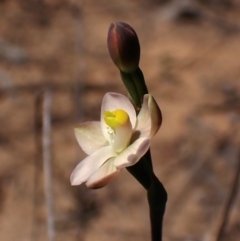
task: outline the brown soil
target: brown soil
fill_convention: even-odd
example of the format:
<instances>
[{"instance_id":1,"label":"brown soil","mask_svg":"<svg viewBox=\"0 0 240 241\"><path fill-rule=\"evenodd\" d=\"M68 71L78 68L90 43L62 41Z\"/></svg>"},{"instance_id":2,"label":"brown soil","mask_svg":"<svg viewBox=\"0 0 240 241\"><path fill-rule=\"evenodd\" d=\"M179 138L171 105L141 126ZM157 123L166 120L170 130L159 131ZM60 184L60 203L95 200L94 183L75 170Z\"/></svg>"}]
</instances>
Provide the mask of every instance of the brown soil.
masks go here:
<instances>
[{"instance_id":1,"label":"brown soil","mask_svg":"<svg viewBox=\"0 0 240 241\"><path fill-rule=\"evenodd\" d=\"M107 31L111 22L122 21L129 23L137 32L141 43L141 59L140 66L145 76L149 90L160 105L163 115L163 126L152 142L151 148L155 172L166 188L169 196L164 223L164 241L208 240L214 241L231 188L238 161L240 117L240 7L238 1L231 1L232 5L220 5L214 1L200 1L189 10L191 15L186 9L175 11L175 5L158 3L158 1L92 1L38 0L31 1L1 0L0 5L0 40L0 73L0 241L38 241L47 240L43 170L39 143L41 139L38 115L36 119L36 101L44 88L48 86L52 88L52 131L53 187L56 234L56 241L67 240L102 241L115 240L150 240L150 233L147 202L144 190L125 169L120 176L105 188L97 190L89 190L84 187L71 187L69 177L76 164L85 156L77 144L73 131L74 125L83 120L98 120L102 96L108 91L118 92L126 94L117 69L109 57L106 44ZM236 195L222 241L240 241L240 194Z\"/></svg>"}]
</instances>

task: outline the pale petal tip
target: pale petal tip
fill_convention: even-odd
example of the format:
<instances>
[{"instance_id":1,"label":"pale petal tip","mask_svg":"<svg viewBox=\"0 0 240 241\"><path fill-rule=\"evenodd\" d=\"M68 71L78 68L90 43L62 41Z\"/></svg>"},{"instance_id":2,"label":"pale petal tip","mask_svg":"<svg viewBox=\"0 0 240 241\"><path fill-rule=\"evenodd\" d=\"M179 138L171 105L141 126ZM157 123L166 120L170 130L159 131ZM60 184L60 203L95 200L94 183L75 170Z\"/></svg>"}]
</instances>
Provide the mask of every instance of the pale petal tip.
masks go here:
<instances>
[{"instance_id":1,"label":"pale petal tip","mask_svg":"<svg viewBox=\"0 0 240 241\"><path fill-rule=\"evenodd\" d=\"M98 189L103 187L110 183L120 172L122 170L120 169L113 168L116 169L111 173L107 175L102 177L103 178L99 178L98 175L93 175L91 179L91 176L86 183L86 186L90 189Z\"/></svg>"},{"instance_id":2,"label":"pale petal tip","mask_svg":"<svg viewBox=\"0 0 240 241\"><path fill-rule=\"evenodd\" d=\"M81 184L83 182L80 182L74 174L74 172L73 172L70 177L70 182L72 186L76 186Z\"/></svg>"},{"instance_id":3,"label":"pale petal tip","mask_svg":"<svg viewBox=\"0 0 240 241\"><path fill-rule=\"evenodd\" d=\"M152 125L151 130L150 137L152 137L157 133L161 126L162 122L162 114L160 109L157 103L151 94L150 96L149 94L148 104L151 115L151 121Z\"/></svg>"},{"instance_id":4,"label":"pale petal tip","mask_svg":"<svg viewBox=\"0 0 240 241\"><path fill-rule=\"evenodd\" d=\"M111 175L110 175L108 176L107 176L100 180L93 182L89 182L91 183L86 182L86 186L90 189L97 189L101 188L105 186L113 180L115 176Z\"/></svg>"}]
</instances>

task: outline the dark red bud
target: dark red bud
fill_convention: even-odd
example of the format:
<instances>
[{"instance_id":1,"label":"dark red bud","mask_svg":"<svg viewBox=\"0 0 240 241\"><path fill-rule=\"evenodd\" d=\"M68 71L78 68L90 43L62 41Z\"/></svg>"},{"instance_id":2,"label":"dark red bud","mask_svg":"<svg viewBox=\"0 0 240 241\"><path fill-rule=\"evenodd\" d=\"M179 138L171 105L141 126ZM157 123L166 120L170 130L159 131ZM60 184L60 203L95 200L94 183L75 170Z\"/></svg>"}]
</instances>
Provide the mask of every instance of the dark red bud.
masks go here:
<instances>
[{"instance_id":1,"label":"dark red bud","mask_svg":"<svg viewBox=\"0 0 240 241\"><path fill-rule=\"evenodd\" d=\"M122 71L126 73L131 72L137 68L139 64L140 56L140 46L138 38L136 33L133 28L129 25L125 23L121 22L111 23L108 33L107 43L109 52L112 59L116 66Z\"/></svg>"}]
</instances>

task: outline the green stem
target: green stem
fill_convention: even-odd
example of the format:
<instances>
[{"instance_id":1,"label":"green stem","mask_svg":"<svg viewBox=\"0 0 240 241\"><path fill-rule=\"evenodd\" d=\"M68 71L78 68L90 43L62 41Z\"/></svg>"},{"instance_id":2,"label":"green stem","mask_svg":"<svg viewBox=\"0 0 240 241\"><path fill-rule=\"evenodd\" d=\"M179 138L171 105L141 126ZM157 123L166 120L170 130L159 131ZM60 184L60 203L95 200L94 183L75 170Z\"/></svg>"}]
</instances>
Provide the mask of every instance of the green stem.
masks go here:
<instances>
[{"instance_id":1,"label":"green stem","mask_svg":"<svg viewBox=\"0 0 240 241\"><path fill-rule=\"evenodd\" d=\"M145 157L148 161L150 167L153 172L153 168L151 154L150 149L150 147L144 156L144 159Z\"/></svg>"},{"instance_id":2,"label":"green stem","mask_svg":"<svg viewBox=\"0 0 240 241\"><path fill-rule=\"evenodd\" d=\"M162 241L162 230L163 220L167 198L167 193L163 185L162 184L154 174L153 172L152 175L152 180L151 185L147 192L148 201L149 205L150 216L151 226L151 233L152 241Z\"/></svg>"},{"instance_id":3,"label":"green stem","mask_svg":"<svg viewBox=\"0 0 240 241\"><path fill-rule=\"evenodd\" d=\"M152 179L151 175L152 171L150 167L148 162L147 162L145 158L141 158L135 165L127 167L127 169L138 181L147 191L150 188L152 180L150 179Z\"/></svg>"},{"instance_id":4,"label":"green stem","mask_svg":"<svg viewBox=\"0 0 240 241\"><path fill-rule=\"evenodd\" d=\"M136 86L134 82L130 73L127 73L120 71L120 74L123 82L125 86L128 91L129 94L134 102L135 105L137 109L140 109L142 102L141 98L139 94Z\"/></svg>"},{"instance_id":5,"label":"green stem","mask_svg":"<svg viewBox=\"0 0 240 241\"><path fill-rule=\"evenodd\" d=\"M149 149L146 154L142 157L140 161L133 166L127 167L127 169L139 182L146 190L148 199L150 216L151 226L151 233L152 241L162 241L162 228L163 220L167 198L167 192L162 184L155 175L153 171L150 149ZM122 80L130 95L136 107L137 111L139 111L141 107L144 95L148 93L143 74L140 68L137 69L129 73L125 73L120 70Z\"/></svg>"},{"instance_id":6,"label":"green stem","mask_svg":"<svg viewBox=\"0 0 240 241\"><path fill-rule=\"evenodd\" d=\"M141 104L143 100L143 96L146 94L148 94L148 90L146 85L145 82L144 76L140 68L138 67L137 69L132 72L131 71L131 76L137 89L138 93L141 98Z\"/></svg>"},{"instance_id":7,"label":"green stem","mask_svg":"<svg viewBox=\"0 0 240 241\"><path fill-rule=\"evenodd\" d=\"M149 165L149 162L147 162L146 158L143 157L140 161L133 166L127 167L127 169L140 183L146 190L147 191L147 195L149 206L150 217L151 227L151 233L152 241L162 241L162 228L163 220L167 198L167 193L163 185L162 184L155 175Z\"/></svg>"}]
</instances>

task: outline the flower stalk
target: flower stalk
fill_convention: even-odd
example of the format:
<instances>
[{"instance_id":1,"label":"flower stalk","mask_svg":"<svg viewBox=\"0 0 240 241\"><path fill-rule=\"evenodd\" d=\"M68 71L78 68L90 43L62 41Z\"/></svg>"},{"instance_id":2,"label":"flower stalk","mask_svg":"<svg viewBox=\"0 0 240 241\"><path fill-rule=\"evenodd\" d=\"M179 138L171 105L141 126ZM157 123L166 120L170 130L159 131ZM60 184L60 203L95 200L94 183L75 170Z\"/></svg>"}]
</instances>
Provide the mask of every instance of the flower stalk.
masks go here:
<instances>
[{"instance_id":1,"label":"flower stalk","mask_svg":"<svg viewBox=\"0 0 240 241\"><path fill-rule=\"evenodd\" d=\"M145 81L144 76L138 65L140 58L140 46L137 35L131 26L124 23L115 23L110 26L108 34L108 47L111 58L120 71L121 78L135 106L137 113L141 108L143 101L144 95L149 93ZM153 171L150 148L141 159L137 163L132 166L127 167L127 169L139 182L146 190L148 199L150 216L152 241L162 241L162 230L163 220L167 198L167 193L163 185L155 175ZM125 45L129 47L128 42L132 44L133 51L131 56L128 55L129 48L124 48ZM129 29L131 29L131 33L129 36ZM127 56L130 58L123 58L123 56ZM162 120L162 116L161 118L160 123Z\"/></svg>"}]
</instances>

